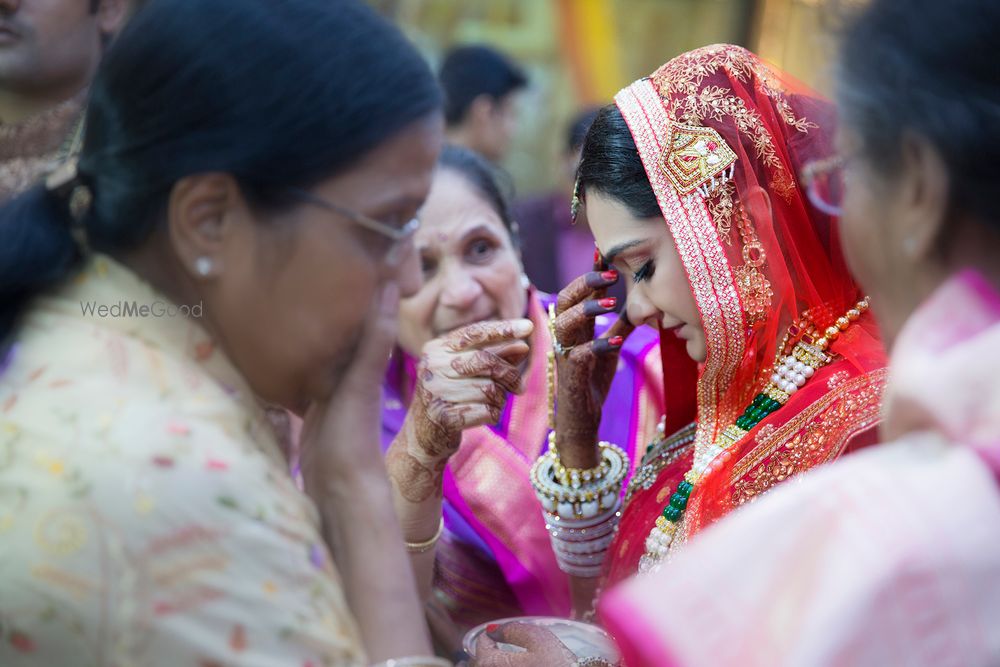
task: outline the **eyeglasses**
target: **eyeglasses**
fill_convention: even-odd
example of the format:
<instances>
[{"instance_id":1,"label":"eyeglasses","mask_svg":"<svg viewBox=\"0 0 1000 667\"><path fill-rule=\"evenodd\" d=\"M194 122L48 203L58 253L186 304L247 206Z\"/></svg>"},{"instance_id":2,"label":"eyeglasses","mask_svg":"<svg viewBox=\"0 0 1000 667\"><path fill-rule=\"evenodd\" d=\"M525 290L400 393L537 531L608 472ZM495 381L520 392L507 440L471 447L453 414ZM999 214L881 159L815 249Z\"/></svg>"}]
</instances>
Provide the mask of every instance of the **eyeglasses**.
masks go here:
<instances>
[{"instance_id":1,"label":"eyeglasses","mask_svg":"<svg viewBox=\"0 0 1000 667\"><path fill-rule=\"evenodd\" d=\"M391 244L386 252L384 260L387 265L396 265L407 247L407 241L411 240L420 227L421 223L418 217L414 217L401 227L396 227L372 218L346 207L341 206L304 190L292 189L289 193L303 202L315 205L335 213L368 230L376 233L389 240Z\"/></svg>"},{"instance_id":2,"label":"eyeglasses","mask_svg":"<svg viewBox=\"0 0 1000 667\"><path fill-rule=\"evenodd\" d=\"M843 212L843 202L845 187L844 170L847 160L843 155L835 155L825 159L810 162L801 170L801 178L805 185L808 198L815 207L826 214L839 217Z\"/></svg>"}]
</instances>

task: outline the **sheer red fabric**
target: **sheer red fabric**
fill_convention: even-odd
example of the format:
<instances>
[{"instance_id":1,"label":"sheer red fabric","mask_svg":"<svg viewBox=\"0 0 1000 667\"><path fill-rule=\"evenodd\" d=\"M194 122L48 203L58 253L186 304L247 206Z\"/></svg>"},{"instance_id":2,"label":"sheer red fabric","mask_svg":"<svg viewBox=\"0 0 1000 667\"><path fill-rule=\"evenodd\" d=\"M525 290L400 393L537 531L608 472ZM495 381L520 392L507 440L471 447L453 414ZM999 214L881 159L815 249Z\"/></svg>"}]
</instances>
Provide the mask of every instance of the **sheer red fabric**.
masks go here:
<instances>
[{"instance_id":1,"label":"sheer red fabric","mask_svg":"<svg viewBox=\"0 0 1000 667\"><path fill-rule=\"evenodd\" d=\"M806 316L821 330L831 325L863 296L849 273L839 245L836 221L811 205L797 178L805 163L833 155L833 105L775 70L740 46L716 45L683 54L617 94L616 103L629 127L682 260L701 314L707 341L707 358L696 374L689 372L670 341L663 341L664 367L667 421L675 426L690 421L690 406L696 406L695 449L709 447L769 382L777 352L790 325ZM886 361L875 325L868 314L842 334L831 348L836 360L814 376L804 388L716 460L696 488L686 512L680 541L775 483L844 452L850 440L876 423ZM634 490L609 559L613 580L633 573L648 533L676 484L692 465L690 449L663 464L654 484ZM789 444L796 442L811 449L789 458Z\"/></svg>"}]
</instances>

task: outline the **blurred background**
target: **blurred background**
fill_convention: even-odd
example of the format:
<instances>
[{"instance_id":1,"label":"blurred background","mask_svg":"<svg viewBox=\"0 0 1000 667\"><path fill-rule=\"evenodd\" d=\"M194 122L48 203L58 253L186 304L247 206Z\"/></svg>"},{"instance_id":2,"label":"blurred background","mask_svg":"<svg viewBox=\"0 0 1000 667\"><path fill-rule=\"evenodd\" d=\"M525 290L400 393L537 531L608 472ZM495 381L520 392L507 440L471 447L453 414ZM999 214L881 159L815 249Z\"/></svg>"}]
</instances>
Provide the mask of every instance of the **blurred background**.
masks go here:
<instances>
[{"instance_id":1,"label":"blurred background","mask_svg":"<svg viewBox=\"0 0 1000 667\"><path fill-rule=\"evenodd\" d=\"M445 53L454 46L476 43L488 44L505 54L525 71L530 82L516 100L516 125L511 147L501 162L512 176L519 198L566 187L563 162L568 126L580 109L609 102L618 90L634 80L647 75L675 55L709 43L730 42L746 46L814 88L829 93L832 34L842 4L813 0L461 0L369 0L374 7L399 24L423 51L436 71Z\"/></svg>"}]
</instances>

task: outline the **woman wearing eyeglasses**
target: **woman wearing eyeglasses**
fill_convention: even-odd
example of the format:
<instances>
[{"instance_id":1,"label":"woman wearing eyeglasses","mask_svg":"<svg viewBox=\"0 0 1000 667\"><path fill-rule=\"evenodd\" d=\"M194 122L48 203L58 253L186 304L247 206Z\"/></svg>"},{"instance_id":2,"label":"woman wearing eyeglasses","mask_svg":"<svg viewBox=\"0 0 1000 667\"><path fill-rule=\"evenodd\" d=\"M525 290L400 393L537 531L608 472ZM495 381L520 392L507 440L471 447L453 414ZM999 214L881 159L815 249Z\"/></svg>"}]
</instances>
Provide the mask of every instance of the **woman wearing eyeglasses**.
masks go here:
<instances>
[{"instance_id":1,"label":"woman wearing eyeglasses","mask_svg":"<svg viewBox=\"0 0 1000 667\"><path fill-rule=\"evenodd\" d=\"M380 382L394 340L397 303L420 284L411 221L427 196L443 133L438 87L426 64L400 33L360 2L313 0L151 0L113 44L92 86L82 155L0 212L0 337L4 342L0 383L0 664L20 665L373 665L436 665L391 497L378 442ZM280 405L304 417L300 466L306 494L295 487L262 405Z\"/></svg>"},{"instance_id":2,"label":"woman wearing eyeglasses","mask_svg":"<svg viewBox=\"0 0 1000 667\"><path fill-rule=\"evenodd\" d=\"M556 325L560 347L570 352L560 356L555 452L538 460L534 478L561 565L573 575L578 598L639 572L670 571L669 557L705 527L791 477L874 442L885 378L885 357L866 297L852 279L839 248L835 220L812 203L798 173L809 161L832 155L832 105L800 88L741 47L717 45L684 54L624 90L596 117L584 145L579 173L580 215L585 216L603 257L630 281L627 315L631 324L659 328L664 354L667 436L649 446L628 486L620 513L613 484L604 478L574 488L564 482L564 470L591 474L613 457L596 436L597 425L615 406L602 401L610 375L579 370L611 367L608 352L591 342L592 331L574 324L573 299L563 301ZM606 523L618 526L610 547L586 563L581 555ZM587 492L608 499L595 519L581 516ZM483 649L493 651L489 637Z\"/></svg>"}]
</instances>

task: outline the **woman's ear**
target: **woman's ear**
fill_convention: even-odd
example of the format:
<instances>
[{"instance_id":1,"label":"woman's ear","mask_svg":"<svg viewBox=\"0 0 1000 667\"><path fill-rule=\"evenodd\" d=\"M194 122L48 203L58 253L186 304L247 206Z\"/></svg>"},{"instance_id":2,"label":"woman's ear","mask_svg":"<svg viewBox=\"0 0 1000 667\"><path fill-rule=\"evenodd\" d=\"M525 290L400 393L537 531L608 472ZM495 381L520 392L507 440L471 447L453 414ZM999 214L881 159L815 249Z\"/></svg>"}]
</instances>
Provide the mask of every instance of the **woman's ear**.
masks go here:
<instances>
[{"instance_id":1,"label":"woman's ear","mask_svg":"<svg viewBox=\"0 0 1000 667\"><path fill-rule=\"evenodd\" d=\"M230 174L210 173L185 177L176 183L169 196L167 217L168 231L174 250L181 262L196 279L205 279L217 275L222 269L223 247L230 220L227 214L238 197L238 186Z\"/></svg>"},{"instance_id":2,"label":"woman's ear","mask_svg":"<svg viewBox=\"0 0 1000 667\"><path fill-rule=\"evenodd\" d=\"M101 0L98 6L96 15L98 28L103 39L110 39L120 31L133 11L133 0Z\"/></svg>"},{"instance_id":3,"label":"woman's ear","mask_svg":"<svg viewBox=\"0 0 1000 667\"><path fill-rule=\"evenodd\" d=\"M899 176L896 180L898 191L898 206L896 218L900 236L896 239L901 244L905 256L914 261L928 258L935 254L945 232L945 225L949 210L950 182L947 168L941 155L931 143L922 137L908 133L902 140Z\"/></svg>"}]
</instances>

